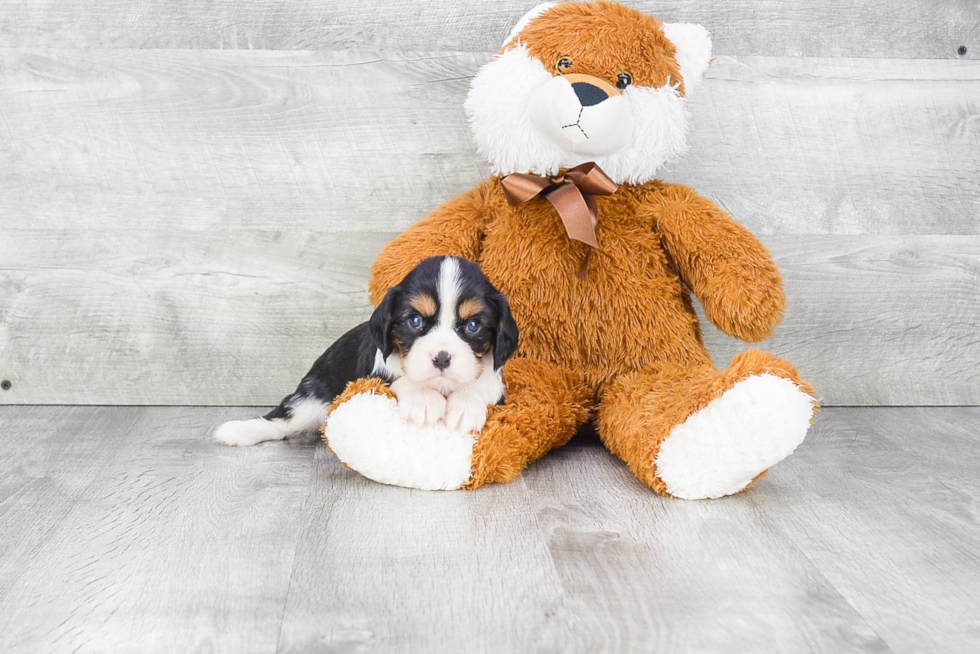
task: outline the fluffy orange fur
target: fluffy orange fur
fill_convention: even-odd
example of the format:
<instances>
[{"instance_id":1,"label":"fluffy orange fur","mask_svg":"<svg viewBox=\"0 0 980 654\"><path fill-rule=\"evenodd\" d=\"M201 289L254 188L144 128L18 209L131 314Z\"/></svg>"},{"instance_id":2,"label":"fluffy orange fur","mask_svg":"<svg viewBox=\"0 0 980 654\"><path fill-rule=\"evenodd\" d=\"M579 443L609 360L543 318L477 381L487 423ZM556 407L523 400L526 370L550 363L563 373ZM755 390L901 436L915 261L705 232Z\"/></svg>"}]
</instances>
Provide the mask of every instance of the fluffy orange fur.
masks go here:
<instances>
[{"instance_id":1,"label":"fluffy orange fur","mask_svg":"<svg viewBox=\"0 0 980 654\"><path fill-rule=\"evenodd\" d=\"M532 461L565 442L592 415L604 444L628 464L638 478L662 494L667 492L654 464L661 443L677 425L749 375L766 373L789 379L807 394L813 391L788 362L757 350L741 353L726 370L716 370L704 344L688 288L699 297L709 320L727 334L753 343L769 337L781 319L786 306L781 277L767 249L748 231L711 202L687 187L654 181L637 186L623 185L614 195L597 197L600 218L596 231L599 248L593 252L586 281L576 275L589 246L569 239L555 209L543 197L515 207L508 205L498 177L492 177L464 194L453 198L391 242L373 264L370 291L375 304L421 260L434 255L457 255L479 263L493 284L507 295L521 334L517 356L505 366L506 405L492 408L473 454L473 476L467 488L475 488L489 481L508 482ZM567 4L549 10L521 32L521 41L548 66L571 51L580 53L572 70L614 81L618 72L629 71L639 84L658 85L680 78L673 45L663 36L655 18L636 20L637 12L613 3ZM645 31L638 39L629 30Z\"/></svg>"},{"instance_id":2,"label":"fluffy orange fur","mask_svg":"<svg viewBox=\"0 0 980 654\"><path fill-rule=\"evenodd\" d=\"M548 70L556 74L567 73L580 73L597 77L615 85L619 74L623 72L629 73L637 85L659 87L669 83L683 82L675 57L677 49L664 35L657 19L617 3L609 2L578 3L565 2L550 8L534 19L520 34L505 45L502 51L514 46L518 38L527 45L531 55L540 59ZM571 67L562 71L557 70L556 64L562 57L569 57L574 61Z\"/></svg>"},{"instance_id":3,"label":"fluffy orange fur","mask_svg":"<svg viewBox=\"0 0 980 654\"><path fill-rule=\"evenodd\" d=\"M662 494L668 494L664 483L657 475L655 460L660 445L676 426L692 414L704 408L717 397L751 375L766 373L789 379L798 385L805 393L812 394L813 390L790 363L771 354L755 350L749 350L736 355L726 370L718 371L712 365L692 366L662 362L618 378L604 394L598 413L597 428L608 448L627 463L636 476Z\"/></svg>"},{"instance_id":4,"label":"fluffy orange fur","mask_svg":"<svg viewBox=\"0 0 980 654\"><path fill-rule=\"evenodd\" d=\"M709 320L725 333L753 342L770 336L786 308L781 278L769 252L751 233L690 188L656 181L635 187L625 186L611 196L597 198L600 218L588 280L575 275L588 246L568 239L554 209L545 201L509 206L496 176L448 202L394 240L381 252L372 269L371 294L375 303L424 257L451 253L479 262L494 285L507 295L521 334L518 357L506 366L507 405L492 410L474 453L473 488L487 481L508 481L530 462L564 442L586 421L595 402L598 432L609 449L625 460L641 480L663 493L654 463L657 448L673 427L752 373L769 373L793 380L805 393L813 392L788 362L754 350L738 356L727 371L716 370L704 345L687 286L699 296ZM585 392L566 380L580 378Z\"/></svg>"},{"instance_id":5,"label":"fluffy orange fur","mask_svg":"<svg viewBox=\"0 0 980 654\"><path fill-rule=\"evenodd\" d=\"M566 369L539 360L517 357L508 362L504 372L507 395L505 405L491 407L488 416L488 426L481 433L474 448L472 478L465 488L474 489L488 482L508 482L515 478L528 464L555 448L565 444L574 434L579 426L587 420L591 406L591 392L578 375Z\"/></svg>"}]
</instances>

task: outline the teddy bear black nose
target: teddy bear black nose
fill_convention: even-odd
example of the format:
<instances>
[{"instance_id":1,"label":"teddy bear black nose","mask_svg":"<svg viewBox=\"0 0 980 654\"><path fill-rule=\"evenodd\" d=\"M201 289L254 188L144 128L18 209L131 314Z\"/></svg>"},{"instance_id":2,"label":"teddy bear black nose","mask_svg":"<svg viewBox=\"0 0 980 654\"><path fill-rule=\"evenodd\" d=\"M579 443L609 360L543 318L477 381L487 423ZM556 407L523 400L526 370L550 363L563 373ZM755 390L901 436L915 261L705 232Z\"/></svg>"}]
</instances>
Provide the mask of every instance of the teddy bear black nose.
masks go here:
<instances>
[{"instance_id":1,"label":"teddy bear black nose","mask_svg":"<svg viewBox=\"0 0 980 654\"><path fill-rule=\"evenodd\" d=\"M571 85L582 106L590 106L598 104L608 98L608 94L598 87L586 82L576 82Z\"/></svg>"}]
</instances>

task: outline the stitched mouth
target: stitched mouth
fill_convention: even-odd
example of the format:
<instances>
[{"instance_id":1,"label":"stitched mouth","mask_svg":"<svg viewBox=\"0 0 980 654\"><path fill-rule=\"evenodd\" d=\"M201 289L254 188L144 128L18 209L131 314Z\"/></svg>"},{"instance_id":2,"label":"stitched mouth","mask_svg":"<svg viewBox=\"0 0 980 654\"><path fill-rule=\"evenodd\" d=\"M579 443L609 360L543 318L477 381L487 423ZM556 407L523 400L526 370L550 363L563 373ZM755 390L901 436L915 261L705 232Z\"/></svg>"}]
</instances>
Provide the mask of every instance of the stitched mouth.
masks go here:
<instances>
[{"instance_id":1,"label":"stitched mouth","mask_svg":"<svg viewBox=\"0 0 980 654\"><path fill-rule=\"evenodd\" d=\"M582 127L581 128L580 121L585 107L580 107L576 122L567 125L561 126L563 130L570 127L574 127L578 129L583 135L586 139L590 139L588 135Z\"/></svg>"}]
</instances>

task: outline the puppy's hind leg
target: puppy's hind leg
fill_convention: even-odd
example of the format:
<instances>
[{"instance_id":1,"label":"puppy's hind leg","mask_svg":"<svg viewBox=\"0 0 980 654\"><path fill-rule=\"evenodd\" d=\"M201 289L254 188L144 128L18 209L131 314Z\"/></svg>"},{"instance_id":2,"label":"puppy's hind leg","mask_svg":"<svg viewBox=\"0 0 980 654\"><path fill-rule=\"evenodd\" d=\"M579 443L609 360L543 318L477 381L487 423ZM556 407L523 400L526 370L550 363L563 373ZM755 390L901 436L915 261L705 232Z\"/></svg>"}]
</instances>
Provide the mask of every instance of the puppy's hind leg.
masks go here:
<instances>
[{"instance_id":1,"label":"puppy's hind leg","mask_svg":"<svg viewBox=\"0 0 980 654\"><path fill-rule=\"evenodd\" d=\"M250 446L264 441L281 440L289 436L319 429L326 419L328 403L316 398L297 392L285 398L280 405L262 417L225 422L214 431L214 439L229 446Z\"/></svg>"},{"instance_id":2,"label":"puppy's hind leg","mask_svg":"<svg viewBox=\"0 0 980 654\"><path fill-rule=\"evenodd\" d=\"M214 431L214 439L227 445L244 446L272 440L281 440L292 435L319 429L326 420L328 406L350 381L372 374L375 364L377 349L370 334L369 323L363 323L343 335L320 356L292 394L288 396L274 409L263 417L248 420L225 422Z\"/></svg>"}]
</instances>

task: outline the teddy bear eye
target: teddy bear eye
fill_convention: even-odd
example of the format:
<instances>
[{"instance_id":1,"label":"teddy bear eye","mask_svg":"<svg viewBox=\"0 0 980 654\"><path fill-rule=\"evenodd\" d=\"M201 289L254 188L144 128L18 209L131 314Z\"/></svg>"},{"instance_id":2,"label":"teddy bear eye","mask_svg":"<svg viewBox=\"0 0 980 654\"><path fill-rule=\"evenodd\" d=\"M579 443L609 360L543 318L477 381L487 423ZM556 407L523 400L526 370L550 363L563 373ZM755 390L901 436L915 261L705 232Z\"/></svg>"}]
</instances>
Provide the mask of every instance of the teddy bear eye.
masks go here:
<instances>
[{"instance_id":1,"label":"teddy bear eye","mask_svg":"<svg viewBox=\"0 0 980 654\"><path fill-rule=\"evenodd\" d=\"M621 90L625 89L632 84L633 80L631 75L627 72L623 72L618 75L617 80L616 86Z\"/></svg>"},{"instance_id":2,"label":"teddy bear eye","mask_svg":"<svg viewBox=\"0 0 980 654\"><path fill-rule=\"evenodd\" d=\"M556 68L558 72L562 74L572 67L574 61L569 57L561 57L556 63Z\"/></svg>"}]
</instances>

